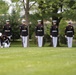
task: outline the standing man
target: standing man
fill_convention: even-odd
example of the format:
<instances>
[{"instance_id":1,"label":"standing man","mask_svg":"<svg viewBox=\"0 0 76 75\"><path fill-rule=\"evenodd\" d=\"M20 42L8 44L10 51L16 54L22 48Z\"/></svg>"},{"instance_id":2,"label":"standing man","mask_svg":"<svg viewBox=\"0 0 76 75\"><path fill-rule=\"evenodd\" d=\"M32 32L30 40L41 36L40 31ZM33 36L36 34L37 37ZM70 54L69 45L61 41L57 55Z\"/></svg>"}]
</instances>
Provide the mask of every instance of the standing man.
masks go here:
<instances>
[{"instance_id":1,"label":"standing man","mask_svg":"<svg viewBox=\"0 0 76 75\"><path fill-rule=\"evenodd\" d=\"M10 23L10 21L8 20L6 20L6 23L3 28L3 35L6 35L10 40L12 36L12 29Z\"/></svg>"},{"instance_id":2,"label":"standing man","mask_svg":"<svg viewBox=\"0 0 76 75\"><path fill-rule=\"evenodd\" d=\"M43 46L43 42L44 32L44 26L43 28L42 21L40 20L38 20L38 24L35 28L35 33L36 37L38 40L38 47L42 47Z\"/></svg>"},{"instance_id":3,"label":"standing man","mask_svg":"<svg viewBox=\"0 0 76 75\"><path fill-rule=\"evenodd\" d=\"M67 40L67 44L70 49L72 46L72 42L74 35L74 26L73 28L71 21L70 23L69 21L68 26L66 26L65 31L65 37Z\"/></svg>"},{"instance_id":4,"label":"standing man","mask_svg":"<svg viewBox=\"0 0 76 75\"><path fill-rule=\"evenodd\" d=\"M23 19L22 21L22 25L20 27L20 36L22 40L22 44L24 48L28 46L28 26L26 24L26 20Z\"/></svg>"},{"instance_id":5,"label":"standing man","mask_svg":"<svg viewBox=\"0 0 76 75\"><path fill-rule=\"evenodd\" d=\"M50 36L52 39L53 47L56 47L57 45L58 35L59 33L57 23L56 25L57 21L55 20L53 20L53 24L50 29Z\"/></svg>"}]
</instances>

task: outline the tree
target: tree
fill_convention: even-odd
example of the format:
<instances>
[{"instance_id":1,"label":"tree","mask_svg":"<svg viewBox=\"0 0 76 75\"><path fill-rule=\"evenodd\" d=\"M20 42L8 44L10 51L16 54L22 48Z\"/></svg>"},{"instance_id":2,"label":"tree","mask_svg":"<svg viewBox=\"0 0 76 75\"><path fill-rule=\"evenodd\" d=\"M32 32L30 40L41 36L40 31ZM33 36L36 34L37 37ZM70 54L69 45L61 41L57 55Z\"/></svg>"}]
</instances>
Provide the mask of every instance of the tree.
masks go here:
<instances>
[{"instance_id":1,"label":"tree","mask_svg":"<svg viewBox=\"0 0 76 75\"><path fill-rule=\"evenodd\" d=\"M39 2L39 9L40 9L40 12L42 14L42 16L44 18L44 16L43 15L45 15L45 16L47 15L50 14L49 19L50 19L51 16L52 20L57 20L57 25L59 27L60 22L62 20L62 18L66 18L66 19L72 19L72 20L76 20L76 16L75 16L76 14L75 11L76 11L75 9L76 9L76 1L75 0L42 0ZM59 45L59 42L58 42L58 45ZM47 16L48 17L48 16ZM75 17L74 16L75 16Z\"/></svg>"},{"instance_id":2,"label":"tree","mask_svg":"<svg viewBox=\"0 0 76 75\"><path fill-rule=\"evenodd\" d=\"M42 17L40 18L48 19L49 17L49 20L51 16L53 21L53 19L57 20L58 23L57 24L58 26L62 18L70 18L72 17L68 17L70 16L74 17L74 18L71 19L75 19L76 18L74 16L76 13L75 14L76 9L75 11L76 7L76 1L74 0L10 0L13 2L17 2L15 3L21 2L21 7L22 5L25 12L25 18L27 22L27 25L29 25L29 19L30 15L29 12L33 6L38 6L39 9L36 9L39 11L35 13L38 14L40 16ZM33 2L33 4L32 5L29 3ZM35 8L34 10L36 10ZM35 5L36 4L38 5ZM58 13L59 12L61 13Z\"/></svg>"},{"instance_id":3,"label":"tree","mask_svg":"<svg viewBox=\"0 0 76 75\"><path fill-rule=\"evenodd\" d=\"M52 20L55 19L53 20L57 20L58 24L57 22L58 26L62 18L64 18L73 19L75 20L76 16L75 18L73 18L74 15L75 17L76 12L75 14L76 8L76 1L74 0L41 0L39 3L39 7L41 14L47 15L50 14L49 18L50 17L52 17ZM44 16L43 15L43 17L44 17ZM71 17L72 17L72 18L71 18Z\"/></svg>"},{"instance_id":4,"label":"tree","mask_svg":"<svg viewBox=\"0 0 76 75\"><path fill-rule=\"evenodd\" d=\"M2 0L0 0L0 14L6 14L8 10L8 5Z\"/></svg>"}]
</instances>

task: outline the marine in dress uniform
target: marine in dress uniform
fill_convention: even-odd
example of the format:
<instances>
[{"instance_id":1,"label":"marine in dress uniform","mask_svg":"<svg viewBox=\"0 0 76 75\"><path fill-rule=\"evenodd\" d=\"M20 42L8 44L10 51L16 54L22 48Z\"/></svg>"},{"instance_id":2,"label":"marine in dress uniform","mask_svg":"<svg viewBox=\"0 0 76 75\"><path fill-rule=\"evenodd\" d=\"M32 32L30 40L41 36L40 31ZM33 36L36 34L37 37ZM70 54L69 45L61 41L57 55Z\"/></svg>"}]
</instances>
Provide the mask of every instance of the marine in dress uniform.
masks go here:
<instances>
[{"instance_id":1,"label":"marine in dress uniform","mask_svg":"<svg viewBox=\"0 0 76 75\"><path fill-rule=\"evenodd\" d=\"M6 48L10 46L10 42L9 44L10 40L9 39L6 35L2 35L2 33L0 33L0 47L3 48L3 47Z\"/></svg>"},{"instance_id":2,"label":"marine in dress uniform","mask_svg":"<svg viewBox=\"0 0 76 75\"><path fill-rule=\"evenodd\" d=\"M8 20L6 20L6 23L3 28L3 35L6 35L10 40L12 36L12 29L10 23L10 21Z\"/></svg>"},{"instance_id":3,"label":"marine in dress uniform","mask_svg":"<svg viewBox=\"0 0 76 75\"><path fill-rule=\"evenodd\" d=\"M69 21L68 26L66 26L65 31L65 37L67 40L67 44L70 49L72 46L72 42L74 35L74 26L73 28L71 21L70 23Z\"/></svg>"},{"instance_id":4,"label":"marine in dress uniform","mask_svg":"<svg viewBox=\"0 0 76 75\"><path fill-rule=\"evenodd\" d=\"M38 24L35 28L35 33L36 37L38 40L38 47L42 47L43 46L43 42L44 32L44 28L42 24L41 25L41 20L38 20Z\"/></svg>"},{"instance_id":5,"label":"marine in dress uniform","mask_svg":"<svg viewBox=\"0 0 76 75\"><path fill-rule=\"evenodd\" d=\"M54 47L58 46L57 45L58 35L59 30L58 32L58 26L56 24L57 21L55 20L53 20L53 24L50 29L50 37L52 38L53 46Z\"/></svg>"},{"instance_id":6,"label":"marine in dress uniform","mask_svg":"<svg viewBox=\"0 0 76 75\"><path fill-rule=\"evenodd\" d=\"M23 18L22 23L22 25L20 27L20 35L22 39L22 43L23 47L27 47L28 45L28 25L27 27L26 22Z\"/></svg>"}]
</instances>

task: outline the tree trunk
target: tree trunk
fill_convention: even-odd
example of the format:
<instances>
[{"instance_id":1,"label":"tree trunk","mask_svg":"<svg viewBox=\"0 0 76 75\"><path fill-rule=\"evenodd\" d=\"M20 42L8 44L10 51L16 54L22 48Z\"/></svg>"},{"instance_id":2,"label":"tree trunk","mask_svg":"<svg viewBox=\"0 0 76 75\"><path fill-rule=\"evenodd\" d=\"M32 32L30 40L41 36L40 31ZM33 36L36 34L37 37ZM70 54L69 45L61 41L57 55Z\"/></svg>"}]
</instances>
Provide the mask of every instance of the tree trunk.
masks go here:
<instances>
[{"instance_id":1,"label":"tree trunk","mask_svg":"<svg viewBox=\"0 0 76 75\"><path fill-rule=\"evenodd\" d=\"M28 26L28 47L29 45L29 0L26 0L26 9L25 14L26 22Z\"/></svg>"}]
</instances>

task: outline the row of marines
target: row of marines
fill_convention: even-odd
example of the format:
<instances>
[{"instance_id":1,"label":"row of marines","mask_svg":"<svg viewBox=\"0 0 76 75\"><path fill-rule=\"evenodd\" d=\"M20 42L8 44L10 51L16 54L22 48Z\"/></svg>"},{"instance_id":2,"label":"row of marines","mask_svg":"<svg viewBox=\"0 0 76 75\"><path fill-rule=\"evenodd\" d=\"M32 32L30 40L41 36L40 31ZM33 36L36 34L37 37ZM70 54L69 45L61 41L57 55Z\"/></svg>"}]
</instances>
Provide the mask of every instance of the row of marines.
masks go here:
<instances>
[{"instance_id":1,"label":"row of marines","mask_svg":"<svg viewBox=\"0 0 76 75\"><path fill-rule=\"evenodd\" d=\"M10 21L8 20L6 20L6 23L3 27L3 33L4 34L0 33L0 46L1 48L6 47L10 47L10 40L12 36L12 29L10 23ZM27 44L28 42L28 34L29 36L28 31L28 26L26 24L26 20L23 19L22 22L23 23L19 26L20 30L20 36L22 40L22 45L24 48L28 46ZM41 20L38 20L38 23L36 27L35 28L35 36L37 39L38 43L38 47L42 47L43 45L44 30L44 27L42 23L41 24ZM57 42L59 35L59 30L57 25L57 21L55 20L53 20L53 23L50 29L50 37L52 38L53 46L53 47L57 47ZM74 28L71 22L70 23L69 21L68 26L66 26L65 31L65 38L67 39L67 43L68 47L72 47L72 43L74 35Z\"/></svg>"}]
</instances>

